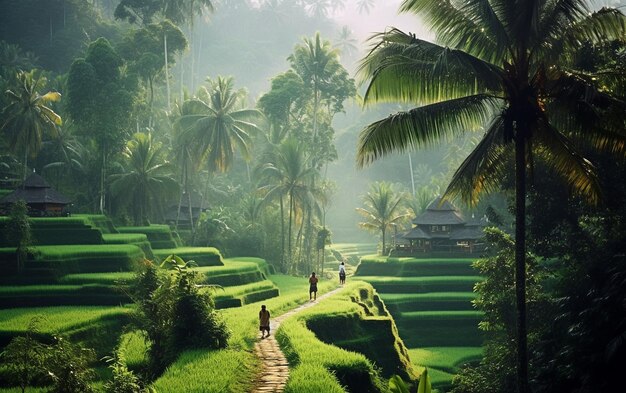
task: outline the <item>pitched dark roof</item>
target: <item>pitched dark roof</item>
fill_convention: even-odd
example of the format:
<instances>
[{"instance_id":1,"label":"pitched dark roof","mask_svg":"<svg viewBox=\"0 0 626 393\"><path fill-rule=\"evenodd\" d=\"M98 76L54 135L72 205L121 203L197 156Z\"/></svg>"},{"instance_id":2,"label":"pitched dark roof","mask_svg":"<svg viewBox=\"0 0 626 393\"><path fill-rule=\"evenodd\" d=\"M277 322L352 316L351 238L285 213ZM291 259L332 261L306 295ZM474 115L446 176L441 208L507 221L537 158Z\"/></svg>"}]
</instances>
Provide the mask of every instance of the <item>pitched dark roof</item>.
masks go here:
<instances>
[{"instance_id":1,"label":"pitched dark roof","mask_svg":"<svg viewBox=\"0 0 626 393\"><path fill-rule=\"evenodd\" d=\"M407 239L429 239L432 237L431 236L418 227L414 227L403 236Z\"/></svg>"},{"instance_id":2,"label":"pitched dark roof","mask_svg":"<svg viewBox=\"0 0 626 393\"><path fill-rule=\"evenodd\" d=\"M457 230L452 231L450 235L450 240L475 240L480 239L484 237L483 228L482 226L467 226Z\"/></svg>"},{"instance_id":3,"label":"pitched dark roof","mask_svg":"<svg viewBox=\"0 0 626 393\"><path fill-rule=\"evenodd\" d=\"M37 173L34 172L26 179L21 187L26 188L51 188L51 186L46 182L44 178L37 174Z\"/></svg>"},{"instance_id":4,"label":"pitched dark roof","mask_svg":"<svg viewBox=\"0 0 626 393\"><path fill-rule=\"evenodd\" d=\"M451 203L446 200L439 206L441 198L436 198L428 207L426 211L412 221L414 225L453 225L464 224L465 220L461 214Z\"/></svg>"},{"instance_id":5,"label":"pitched dark roof","mask_svg":"<svg viewBox=\"0 0 626 393\"><path fill-rule=\"evenodd\" d=\"M191 192L191 205L192 209L196 209L200 208L204 209L208 209L208 204L206 200L202 201L202 197L199 193ZM184 193L181 200L181 210L184 208L188 209L189 205L189 198L187 193ZM176 210L178 203L177 203L170 206L170 208Z\"/></svg>"},{"instance_id":6,"label":"pitched dark roof","mask_svg":"<svg viewBox=\"0 0 626 393\"><path fill-rule=\"evenodd\" d=\"M0 203L14 203L19 200L23 200L28 204L35 204L39 203L52 204L62 204L64 205L70 203L70 200L52 188L42 177L35 173L32 173L24 182L20 187L11 193L0 199Z\"/></svg>"}]
</instances>

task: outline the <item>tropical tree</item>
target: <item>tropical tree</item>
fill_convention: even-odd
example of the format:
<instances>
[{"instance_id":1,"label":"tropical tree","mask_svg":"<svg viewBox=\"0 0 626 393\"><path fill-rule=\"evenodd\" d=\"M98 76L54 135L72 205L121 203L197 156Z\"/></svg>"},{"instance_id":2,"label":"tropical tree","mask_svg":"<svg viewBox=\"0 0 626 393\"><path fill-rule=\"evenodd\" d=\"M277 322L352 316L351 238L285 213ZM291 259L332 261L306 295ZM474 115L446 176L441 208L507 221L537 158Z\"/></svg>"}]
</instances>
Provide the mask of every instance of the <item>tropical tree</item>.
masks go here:
<instances>
[{"instance_id":1,"label":"tropical tree","mask_svg":"<svg viewBox=\"0 0 626 393\"><path fill-rule=\"evenodd\" d=\"M112 175L111 192L123 206L131 206L134 225L145 225L149 223L148 218L152 212L161 207L159 201L176 194L179 188L178 184L171 176L172 167L169 162L163 160L161 144L153 141L151 134L136 133L126 146L123 153L128 172Z\"/></svg>"},{"instance_id":2,"label":"tropical tree","mask_svg":"<svg viewBox=\"0 0 626 393\"><path fill-rule=\"evenodd\" d=\"M354 96L356 91L353 80L349 78L347 71L339 62L338 50L333 48L330 42L322 39L318 32L313 39L304 38L303 43L296 45L293 53L288 58L294 71L300 76L306 88L310 90L312 97L312 133L311 149L319 149L320 117L323 104L328 108L328 118L332 119L333 115L343 110L343 102L348 98ZM317 161L316 154L312 158ZM320 164L315 161L315 165Z\"/></svg>"},{"instance_id":3,"label":"tropical tree","mask_svg":"<svg viewBox=\"0 0 626 393\"><path fill-rule=\"evenodd\" d=\"M432 43L394 28L372 37L373 48L362 61L359 73L369 80L364 102L395 100L423 105L370 124L361 132L358 150L358 165L363 166L391 152L432 145L437 140L459 134L480 124L488 124L483 138L456 171L444 197L460 196L469 203L476 203L481 192L497 190L511 167L515 168L517 347L518 390L522 393L528 392L525 239L526 178L535 158L541 159L556 172L564 176L571 188L594 202L600 197L593 165L579 152L583 144L604 152L623 154L626 147L623 129L608 120L611 113L624 113L624 104L596 85L593 75L572 68L570 53L583 42L594 44L626 36L626 20L621 12L607 7L592 13L584 0L552 1L519 0L468 1L404 0L400 11L421 14L435 33L438 43Z\"/></svg>"},{"instance_id":4,"label":"tropical tree","mask_svg":"<svg viewBox=\"0 0 626 393\"><path fill-rule=\"evenodd\" d=\"M357 40L358 39L354 38L352 30L346 25L344 25L337 35L336 42L335 46L340 49L343 54L350 56L357 52Z\"/></svg>"},{"instance_id":5,"label":"tropical tree","mask_svg":"<svg viewBox=\"0 0 626 393\"><path fill-rule=\"evenodd\" d=\"M380 232L382 241L382 254L386 256L386 236L387 230L397 225L408 215L403 208L402 203L404 199L403 195L395 191L391 183L385 182L376 182L371 184L369 192L365 195L364 200L365 208L356 208L356 211L364 217L365 221L359 223L360 227L369 231Z\"/></svg>"},{"instance_id":6,"label":"tropical tree","mask_svg":"<svg viewBox=\"0 0 626 393\"><path fill-rule=\"evenodd\" d=\"M121 151L127 140L128 131L130 127L135 103L134 97L137 87L133 80L121 72L124 62L108 41L104 38L100 38L90 44L84 59L80 58L75 60L69 70L67 82L68 112L77 128L78 132L89 136L95 143L99 151L100 171L99 182L99 211L104 213L105 201L105 181L110 158Z\"/></svg>"},{"instance_id":7,"label":"tropical tree","mask_svg":"<svg viewBox=\"0 0 626 393\"><path fill-rule=\"evenodd\" d=\"M370 10L375 7L375 0L358 0L357 3L357 9L360 15L361 13L369 14Z\"/></svg>"},{"instance_id":8,"label":"tropical tree","mask_svg":"<svg viewBox=\"0 0 626 393\"><path fill-rule=\"evenodd\" d=\"M62 118L49 107L47 103L59 101L62 96L57 92L51 92L41 95L37 92L46 84L46 79L40 75L36 76L34 72L26 72L20 71L17 76L17 86L13 89L5 91L9 102L3 110L3 122L0 128L8 137L10 151L21 151L23 155L23 181L26 177L28 158L36 155L41 148L44 132L48 131L53 134L56 132L56 127L61 125Z\"/></svg>"},{"instance_id":9,"label":"tropical tree","mask_svg":"<svg viewBox=\"0 0 626 393\"><path fill-rule=\"evenodd\" d=\"M291 266L292 250L292 237L293 224L296 214L313 199L310 185L313 178L317 175L317 171L310 165L310 159L306 154L302 145L295 138L289 138L279 145L270 160L259 168L260 174L263 179L263 185L259 188L264 194L264 204L278 200L280 205L281 223L281 239L282 257L286 256L290 259L282 261L283 268L287 269ZM284 210L285 198L287 199L288 219L286 238L288 247L285 251L285 217Z\"/></svg>"},{"instance_id":10,"label":"tropical tree","mask_svg":"<svg viewBox=\"0 0 626 393\"><path fill-rule=\"evenodd\" d=\"M233 77L219 77L214 81L209 80L210 88L202 87L197 98L186 101L182 108L182 115L178 121L185 134L184 138L193 142L193 149L199 163L205 162L210 172L224 172L228 170L234 159L235 147L239 148L244 157L249 157L250 133L259 130L256 123L262 119L261 113L255 109L248 109L243 106L245 90L235 90Z\"/></svg>"}]
</instances>

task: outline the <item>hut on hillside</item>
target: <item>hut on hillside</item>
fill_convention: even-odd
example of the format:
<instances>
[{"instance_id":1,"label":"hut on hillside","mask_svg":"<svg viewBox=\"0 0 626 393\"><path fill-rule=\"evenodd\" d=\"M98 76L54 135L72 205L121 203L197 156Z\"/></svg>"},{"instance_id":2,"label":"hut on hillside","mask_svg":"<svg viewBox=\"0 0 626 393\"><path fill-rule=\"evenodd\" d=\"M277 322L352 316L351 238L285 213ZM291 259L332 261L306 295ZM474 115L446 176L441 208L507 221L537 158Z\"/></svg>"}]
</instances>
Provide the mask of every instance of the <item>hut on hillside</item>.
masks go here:
<instances>
[{"instance_id":1,"label":"hut on hillside","mask_svg":"<svg viewBox=\"0 0 626 393\"><path fill-rule=\"evenodd\" d=\"M60 216L65 214L65 208L70 202L70 200L50 186L43 177L33 172L17 189L0 199L0 208L5 215L10 209L11 205L20 200L24 200L29 208L29 215L34 216Z\"/></svg>"},{"instance_id":2,"label":"hut on hillside","mask_svg":"<svg viewBox=\"0 0 626 393\"><path fill-rule=\"evenodd\" d=\"M191 228L190 211L190 203L191 205L191 216L194 224L197 223L201 213L208 210L208 203L204 200L200 194L191 192L189 198L189 194L183 193L181 198L180 211L178 211L178 203L170 205L168 208L164 218L166 222L171 225L176 225L178 222L178 227L187 228Z\"/></svg>"},{"instance_id":3,"label":"hut on hillside","mask_svg":"<svg viewBox=\"0 0 626 393\"><path fill-rule=\"evenodd\" d=\"M411 222L415 225L403 235L409 244L398 245L396 254L439 253L472 253L484 250L483 235L483 229L486 224L486 220L466 220L461 212L448 201L441 202L441 198L436 198L427 208L424 212Z\"/></svg>"}]
</instances>

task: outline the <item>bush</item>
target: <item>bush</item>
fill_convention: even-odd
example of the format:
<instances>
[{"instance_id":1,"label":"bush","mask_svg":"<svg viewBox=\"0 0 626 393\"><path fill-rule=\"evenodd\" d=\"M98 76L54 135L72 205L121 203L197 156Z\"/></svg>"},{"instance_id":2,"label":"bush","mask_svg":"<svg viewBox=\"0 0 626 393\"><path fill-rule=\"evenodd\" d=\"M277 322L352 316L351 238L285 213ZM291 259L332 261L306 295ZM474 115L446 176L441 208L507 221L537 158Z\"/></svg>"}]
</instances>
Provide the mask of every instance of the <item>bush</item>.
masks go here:
<instances>
[{"instance_id":1,"label":"bush","mask_svg":"<svg viewBox=\"0 0 626 393\"><path fill-rule=\"evenodd\" d=\"M178 257L171 256L161 265L172 270L159 272L153 264L147 261L139 275L135 293L138 307L139 327L145 331L151 345L149 353L150 371L153 376L159 376L184 348L225 348L229 335L226 325L215 312L213 300L208 292L199 290L197 283L197 272L190 270L188 264Z\"/></svg>"}]
</instances>

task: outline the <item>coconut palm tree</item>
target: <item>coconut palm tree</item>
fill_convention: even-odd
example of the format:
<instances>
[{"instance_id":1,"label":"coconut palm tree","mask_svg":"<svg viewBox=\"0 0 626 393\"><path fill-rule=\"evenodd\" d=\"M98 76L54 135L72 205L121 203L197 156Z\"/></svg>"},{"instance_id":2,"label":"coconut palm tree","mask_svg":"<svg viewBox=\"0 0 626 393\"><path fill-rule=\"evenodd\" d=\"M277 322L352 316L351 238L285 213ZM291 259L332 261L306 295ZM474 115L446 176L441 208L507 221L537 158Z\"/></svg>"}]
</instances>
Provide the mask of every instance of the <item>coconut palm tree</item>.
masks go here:
<instances>
[{"instance_id":1,"label":"coconut palm tree","mask_svg":"<svg viewBox=\"0 0 626 393\"><path fill-rule=\"evenodd\" d=\"M358 0L357 3L357 9L360 15L362 13L369 14L371 9L374 8L375 4L375 0Z\"/></svg>"},{"instance_id":2,"label":"coconut palm tree","mask_svg":"<svg viewBox=\"0 0 626 393\"><path fill-rule=\"evenodd\" d=\"M237 146L246 159L249 155L249 148L251 141L250 132L259 131L257 124L262 118L262 114L256 109L248 109L243 106L244 90L234 90L233 77L219 77L214 81L210 81L210 89L202 87L198 97L184 102L182 109L182 116L178 119L178 123L185 135L181 136L184 140L192 141L193 149L198 164L205 161L210 172L224 172L228 170L234 159L235 150Z\"/></svg>"},{"instance_id":3,"label":"coconut palm tree","mask_svg":"<svg viewBox=\"0 0 626 393\"><path fill-rule=\"evenodd\" d=\"M282 255L287 255L290 261L283 261L283 267L288 268L285 263L291 261L292 253L293 223L298 212L303 212L304 208L313 205L312 201L314 198L312 194L310 185L314 177L318 175L317 171L311 166L310 160L305 154L304 146L293 138L289 138L279 145L269 161L259 167L259 172L264 181L263 185L259 188L264 194L264 204L277 200L280 204L281 219ZM287 201L288 217L287 242L287 247L285 251L284 205L286 197Z\"/></svg>"},{"instance_id":4,"label":"coconut palm tree","mask_svg":"<svg viewBox=\"0 0 626 393\"><path fill-rule=\"evenodd\" d=\"M338 60L338 49L333 49L330 42L322 39L318 32L313 39L304 38L303 43L296 45L293 53L288 58L292 67L302 79L306 86L311 89L313 97L313 144L317 143L320 106L322 102L322 93L329 88L333 77L341 72L343 68Z\"/></svg>"},{"instance_id":5,"label":"coconut palm tree","mask_svg":"<svg viewBox=\"0 0 626 393\"><path fill-rule=\"evenodd\" d=\"M151 134L136 133L126 146L123 153L128 172L111 176L111 192L120 202L124 206L131 205L135 225L147 225L150 213L161 208L160 201L174 195L178 192L179 185L171 176L172 168L170 163L163 160L161 143L153 142Z\"/></svg>"},{"instance_id":6,"label":"coconut palm tree","mask_svg":"<svg viewBox=\"0 0 626 393\"><path fill-rule=\"evenodd\" d=\"M8 135L9 147L12 151L21 151L23 155L23 181L26 177L28 158L36 155L41 148L44 132L48 131L54 134L57 126L61 126L62 118L50 108L47 103L59 101L62 96L57 92L51 92L41 95L37 92L46 84L46 79L40 76L35 76L34 72L26 72L20 71L17 76L17 87L6 91L7 98L9 103L3 110L3 122L0 127L0 131L4 131Z\"/></svg>"},{"instance_id":7,"label":"coconut palm tree","mask_svg":"<svg viewBox=\"0 0 626 393\"><path fill-rule=\"evenodd\" d=\"M344 25L337 35L335 45L344 55L351 56L356 53L358 49L357 46L358 41L354 36L352 30L346 25Z\"/></svg>"},{"instance_id":8,"label":"coconut palm tree","mask_svg":"<svg viewBox=\"0 0 626 393\"><path fill-rule=\"evenodd\" d=\"M369 231L380 232L382 241L382 254L386 256L386 236L387 230L395 226L408 215L403 209L402 203L404 199L403 195L394 190L391 183L385 182L375 182L370 187L370 191L365 195L364 200L365 208L356 208L356 211L364 217L365 221L359 223L359 226Z\"/></svg>"},{"instance_id":9,"label":"coconut palm tree","mask_svg":"<svg viewBox=\"0 0 626 393\"><path fill-rule=\"evenodd\" d=\"M593 166L579 151L583 144L603 151L624 154L626 140L620 130L602 116L611 110L623 110L623 104L595 85L594 76L574 69L569 55L583 42L598 43L626 36L626 21L621 12L606 8L591 13L584 0L543 1L531 0L471 0L461 1L439 0L403 0L400 11L420 14L436 35L437 43L432 43L394 28L372 37L373 47L361 63L360 74L369 80L364 102L395 100L421 105L411 110L395 114L367 126L360 135L357 160L361 167L391 152L431 145L440 139L457 135L480 124L488 125L482 139L457 170L444 197L459 196L471 203L476 203L480 192L497 190L509 168L515 168L516 218L516 276L518 383L520 393L528 393L525 284L525 216L526 178L535 158L543 159L556 172L563 175L573 190L593 201L598 201L599 189Z\"/></svg>"}]
</instances>

